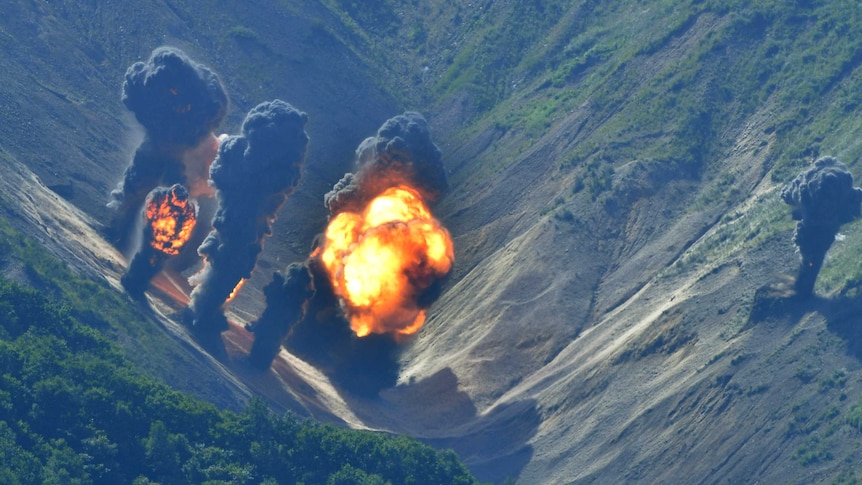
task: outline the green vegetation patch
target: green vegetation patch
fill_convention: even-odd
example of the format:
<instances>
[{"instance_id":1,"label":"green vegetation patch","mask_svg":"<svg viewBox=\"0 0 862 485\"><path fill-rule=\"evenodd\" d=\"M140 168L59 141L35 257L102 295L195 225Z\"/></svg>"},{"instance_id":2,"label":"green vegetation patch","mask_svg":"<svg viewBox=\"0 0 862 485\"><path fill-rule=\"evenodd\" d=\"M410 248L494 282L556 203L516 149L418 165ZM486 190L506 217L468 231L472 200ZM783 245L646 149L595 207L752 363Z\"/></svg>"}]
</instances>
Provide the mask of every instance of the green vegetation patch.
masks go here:
<instances>
[{"instance_id":1,"label":"green vegetation patch","mask_svg":"<svg viewBox=\"0 0 862 485\"><path fill-rule=\"evenodd\" d=\"M343 429L300 419L291 414L276 416L259 400L253 400L243 412L223 410L168 387L132 364L113 340L134 342L135 355L144 359L149 370L158 375L168 372L177 359L162 332L129 300L103 282L94 281L75 273L0 217L0 267L18 262L34 290L0 278L0 484L56 483L182 483L291 484L356 483L369 484L476 483L452 451L437 451L411 438Z\"/></svg>"},{"instance_id":2,"label":"green vegetation patch","mask_svg":"<svg viewBox=\"0 0 862 485\"><path fill-rule=\"evenodd\" d=\"M223 411L173 390L136 370L106 337L75 319L67 307L53 305L36 291L8 282L0 283L0 483L293 483L389 483L410 484L433 483L469 484L475 482L451 451L437 451L410 438L354 431L297 419L294 415L275 416L261 400L253 400L243 412Z\"/></svg>"},{"instance_id":3,"label":"green vegetation patch","mask_svg":"<svg viewBox=\"0 0 862 485\"><path fill-rule=\"evenodd\" d=\"M73 271L66 265L58 260L40 245L16 230L4 219L0 218L0 254L4 254L21 262L28 280L52 301L63 301L70 315L79 321L114 336L125 335L135 338L157 357L164 355L156 343L149 349L148 341L153 339L145 330L147 318L125 295L116 291L104 282L92 280Z\"/></svg>"}]
</instances>

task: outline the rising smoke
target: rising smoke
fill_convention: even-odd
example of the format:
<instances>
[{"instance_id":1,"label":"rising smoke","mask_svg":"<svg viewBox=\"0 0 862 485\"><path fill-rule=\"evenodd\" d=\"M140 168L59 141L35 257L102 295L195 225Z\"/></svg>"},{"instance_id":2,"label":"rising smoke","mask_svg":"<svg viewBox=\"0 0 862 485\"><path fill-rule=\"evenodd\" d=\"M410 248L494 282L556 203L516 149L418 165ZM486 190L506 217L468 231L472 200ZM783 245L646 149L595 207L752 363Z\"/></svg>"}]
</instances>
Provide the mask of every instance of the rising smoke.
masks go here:
<instances>
[{"instance_id":1,"label":"rising smoke","mask_svg":"<svg viewBox=\"0 0 862 485\"><path fill-rule=\"evenodd\" d=\"M294 353L328 371L328 375L341 387L356 393L371 395L394 384L398 374L398 339L392 337L416 319L417 309L427 308L439 293L439 275L430 279L418 275L427 264L427 243L419 243L419 251L408 255L407 264L383 275L389 281L407 280L419 286L401 288L402 293L396 300L406 308L391 313L407 316L387 329L376 328L363 336L344 321L358 313L335 289L340 280L323 263L327 237L323 233L315 244L310 258L301 265L292 265L282 280L277 277L267 291L268 307L254 327L255 339L252 362L259 367L268 367L281 341ZM325 197L325 204L331 213L330 224L342 214L356 215L364 213L374 199L391 190L406 192L409 200L421 206L408 208L405 213L427 212L426 202L432 202L447 189L446 173L441 160L441 153L432 141L426 121L417 113L404 113L385 122L376 135L362 142L356 152L356 172L346 174ZM411 231L407 228L417 217L408 215L408 221L388 220L372 231L381 235L389 228L394 240L401 243ZM309 294L304 291L310 273L315 291L311 299L300 304L299 297ZM402 251L383 248L383 253L405 255ZM428 227L435 226L435 221L427 220L419 223ZM296 318L300 308L307 309L304 317ZM293 288L286 295L278 288ZM381 263L375 270L384 269Z\"/></svg>"},{"instance_id":2,"label":"rising smoke","mask_svg":"<svg viewBox=\"0 0 862 485\"><path fill-rule=\"evenodd\" d=\"M436 283L450 271L454 257L449 233L431 214L426 204L440 196L448 187L440 151L433 142L426 121L419 113L408 112L385 121L376 135L363 141L356 152L357 173L347 173L324 198L331 215L319 257L329 274L330 282L355 333L361 337L371 333L411 335L423 325L430 294L436 294Z\"/></svg>"},{"instance_id":3,"label":"rising smoke","mask_svg":"<svg viewBox=\"0 0 862 485\"><path fill-rule=\"evenodd\" d=\"M136 298L141 298L150 281L160 270L168 257L177 255L189 239L195 225L197 209L195 204L189 200L189 194L181 184L175 184L170 187L157 187L147 195L143 212L144 226L141 244L121 281L128 294Z\"/></svg>"},{"instance_id":4,"label":"rising smoke","mask_svg":"<svg viewBox=\"0 0 862 485\"><path fill-rule=\"evenodd\" d=\"M192 190L192 197L196 196L194 188L205 187L206 167L212 160L216 143L213 132L225 116L227 105L227 96L216 75L207 68L192 61L181 50L171 47L159 47L153 51L147 62L138 62L129 67L125 75L122 100L144 129L144 138L116 189L112 191L109 206L119 211L118 218L115 222L115 237L123 246L130 233L146 194L158 185L184 184Z\"/></svg>"},{"instance_id":5,"label":"rising smoke","mask_svg":"<svg viewBox=\"0 0 862 485\"><path fill-rule=\"evenodd\" d=\"M264 288L264 294L266 298L266 308L259 319L246 327L255 336L249 357L252 366L262 369L268 368L292 326L300 321L305 317L309 302L315 292L313 281L308 267L302 263L291 263L283 275L278 272L274 273L272 282Z\"/></svg>"},{"instance_id":6,"label":"rising smoke","mask_svg":"<svg viewBox=\"0 0 862 485\"><path fill-rule=\"evenodd\" d=\"M860 216L860 204L862 204L862 189L853 186L853 178L844 165L835 158L826 156L816 160L812 166L800 174L782 190L781 196L784 202L792 206L792 218L798 221L793 239L801 254L802 260L795 284L795 290L798 295L804 297L812 294L815 282L827 252L839 231L840 226L851 221Z\"/></svg>"},{"instance_id":7,"label":"rising smoke","mask_svg":"<svg viewBox=\"0 0 862 485\"><path fill-rule=\"evenodd\" d=\"M407 112L387 120L379 129L377 135L365 139L356 150L356 172L346 174L323 199L332 217L344 211L359 212L367 205L369 201L389 188L401 185L408 185L419 191L426 202L433 202L449 188L440 152L431 137L426 120L419 113Z\"/></svg>"},{"instance_id":8,"label":"rising smoke","mask_svg":"<svg viewBox=\"0 0 862 485\"><path fill-rule=\"evenodd\" d=\"M197 250L206 261L202 271L190 280L197 285L192 292L190 306L192 323L198 332L215 333L228 329L222 307L233 291L243 280L249 278L264 244L264 238L271 235L272 227L277 212L298 183L309 137L304 130L308 117L284 101L276 100L259 104L248 113L243 123L241 135L228 137L221 143L217 156L210 169L210 178L217 191L218 207L212 223L213 229Z\"/></svg>"},{"instance_id":9,"label":"rising smoke","mask_svg":"<svg viewBox=\"0 0 862 485\"><path fill-rule=\"evenodd\" d=\"M347 324L339 307L339 300L332 289L327 272L317 257L305 262L316 290L312 298L305 303L305 317L292 326L290 314L283 321L282 328L289 327L288 335L283 340L284 346L293 354L323 370L337 387L357 395L373 397L381 390L395 385L399 374L398 357L402 346L389 334L371 334L359 339ZM271 348L274 342L264 340L265 336L256 332L254 347ZM264 369L272 362L262 359L251 359L259 369ZM300 282L306 276L300 273ZM275 351L279 350L276 343Z\"/></svg>"}]
</instances>

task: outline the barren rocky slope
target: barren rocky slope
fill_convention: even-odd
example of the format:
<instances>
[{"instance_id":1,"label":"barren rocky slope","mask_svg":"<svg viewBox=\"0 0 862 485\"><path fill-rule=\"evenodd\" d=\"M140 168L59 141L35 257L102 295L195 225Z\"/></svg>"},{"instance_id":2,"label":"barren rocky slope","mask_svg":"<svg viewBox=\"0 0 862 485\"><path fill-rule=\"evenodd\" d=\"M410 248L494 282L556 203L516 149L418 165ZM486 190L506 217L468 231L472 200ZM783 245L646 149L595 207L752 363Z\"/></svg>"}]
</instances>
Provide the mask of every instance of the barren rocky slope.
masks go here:
<instances>
[{"instance_id":1,"label":"barren rocky slope","mask_svg":"<svg viewBox=\"0 0 862 485\"><path fill-rule=\"evenodd\" d=\"M2 124L3 202L17 223L72 266L115 284L123 259L98 234L110 215L102 206L134 147L131 119L118 101L123 69L162 43L178 45L220 74L233 104L227 124L236 125L246 109L264 99L282 97L310 114L311 151L303 184L284 209L253 280L230 309L238 326L262 311L261 287L287 262L302 259L326 220L321 196L347 169L353 148L385 119L407 108L424 111L450 171L450 190L434 208L455 239L456 265L420 334L397 347L397 381L372 394L347 391L323 371L284 351L268 376L252 376L236 358L249 343L239 326L227 334L230 355L210 360L181 327L164 289L152 293L151 304L162 310L164 328L203 362L193 370L223 384L232 401L257 391L276 406L352 426L411 434L436 445L454 448L479 478L501 482L511 476L521 483L624 482L851 482L862 479L859 447L862 406L862 303L858 294L862 225L849 224L831 251L813 299L792 299L787 280L797 269L789 211L777 195L782 185L819 154L835 154L859 177L858 73L862 50L855 45L855 7L772 1L748 10L725 2L560 2L417 3L411 9L388 1L366 10L348 1L247 10L231 2L196 8L181 2L144 2L131 9L65 4L16 4L2 20Z\"/></svg>"}]
</instances>

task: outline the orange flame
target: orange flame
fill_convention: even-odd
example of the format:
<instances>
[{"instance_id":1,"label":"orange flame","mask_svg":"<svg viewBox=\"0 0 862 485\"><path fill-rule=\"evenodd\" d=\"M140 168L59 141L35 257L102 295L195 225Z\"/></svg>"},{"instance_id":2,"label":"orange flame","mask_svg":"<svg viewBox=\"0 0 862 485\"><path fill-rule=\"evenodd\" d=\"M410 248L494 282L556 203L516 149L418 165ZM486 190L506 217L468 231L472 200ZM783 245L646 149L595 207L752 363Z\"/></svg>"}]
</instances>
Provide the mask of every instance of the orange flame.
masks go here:
<instances>
[{"instance_id":1,"label":"orange flame","mask_svg":"<svg viewBox=\"0 0 862 485\"><path fill-rule=\"evenodd\" d=\"M226 303L230 302L235 299L241 289L244 285L246 281L246 279L241 279L236 285L229 295L225 302Z\"/></svg>"},{"instance_id":2,"label":"orange flame","mask_svg":"<svg viewBox=\"0 0 862 485\"><path fill-rule=\"evenodd\" d=\"M433 217L418 193L410 187L402 185L388 189L370 202L361 214L346 212L340 213L331 220L326 230L324 246L319 256L330 277L335 293L340 297L352 329L360 337L373 333L391 333L408 335L416 332L424 323L425 311L419 307L416 300L425 289L449 272L454 260L453 246L448 231Z\"/></svg>"},{"instance_id":3,"label":"orange flame","mask_svg":"<svg viewBox=\"0 0 862 485\"><path fill-rule=\"evenodd\" d=\"M152 232L151 247L167 255L175 255L179 253L185 243L189 240L196 222L196 207L188 198L185 191L181 186L176 185L166 192L153 192L147 200L145 215Z\"/></svg>"}]
</instances>

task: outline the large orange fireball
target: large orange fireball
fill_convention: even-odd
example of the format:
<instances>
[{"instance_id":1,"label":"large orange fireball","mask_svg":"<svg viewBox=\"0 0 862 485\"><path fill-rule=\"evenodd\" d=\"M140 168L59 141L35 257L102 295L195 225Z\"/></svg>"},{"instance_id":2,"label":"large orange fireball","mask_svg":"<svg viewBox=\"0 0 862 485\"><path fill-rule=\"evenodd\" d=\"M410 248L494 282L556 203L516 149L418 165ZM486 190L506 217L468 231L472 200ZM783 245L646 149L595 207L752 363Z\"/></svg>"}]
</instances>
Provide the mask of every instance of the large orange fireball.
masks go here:
<instances>
[{"instance_id":1,"label":"large orange fireball","mask_svg":"<svg viewBox=\"0 0 862 485\"><path fill-rule=\"evenodd\" d=\"M178 254L184 245L190 238L196 222L196 206L189 200L187 191L180 185L176 184L168 190L162 191L153 191L147 199L145 216L151 229L150 245L159 252L171 256Z\"/></svg>"},{"instance_id":2,"label":"large orange fireball","mask_svg":"<svg viewBox=\"0 0 862 485\"><path fill-rule=\"evenodd\" d=\"M420 295L436 281L448 273L454 261L453 245L447 230L434 218L418 193L409 187L402 185L387 190L372 200L361 213L341 212L330 221L326 231L324 245L319 257L328 272L335 292L340 298L353 331L360 337L373 333L393 333L405 335L415 333L424 324L425 312L416 301Z\"/></svg>"}]
</instances>

